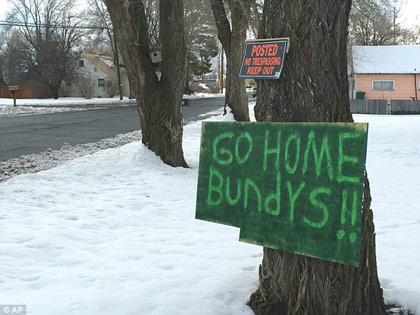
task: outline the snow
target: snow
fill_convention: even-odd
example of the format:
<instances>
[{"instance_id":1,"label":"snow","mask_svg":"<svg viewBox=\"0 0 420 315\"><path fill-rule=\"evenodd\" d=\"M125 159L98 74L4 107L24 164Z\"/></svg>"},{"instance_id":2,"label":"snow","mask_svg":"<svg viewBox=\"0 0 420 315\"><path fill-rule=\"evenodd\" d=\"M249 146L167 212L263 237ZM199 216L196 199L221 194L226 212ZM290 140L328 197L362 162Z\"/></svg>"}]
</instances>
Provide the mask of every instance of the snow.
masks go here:
<instances>
[{"instance_id":1,"label":"snow","mask_svg":"<svg viewBox=\"0 0 420 315\"><path fill-rule=\"evenodd\" d=\"M165 165L138 141L80 157L46 171L16 176L0 184L0 293L0 304L26 304L29 314L253 314L246 302L258 284L258 267L262 258L262 248L238 241L238 229L194 219L201 123L195 122L184 127L184 154L191 168L173 168ZM367 166L372 191L379 275L387 303L396 303L420 315L420 207L417 200L420 189L420 116L391 116L355 115L356 121L370 122ZM211 120L230 120L219 115Z\"/></svg>"},{"instance_id":2,"label":"snow","mask_svg":"<svg viewBox=\"0 0 420 315\"><path fill-rule=\"evenodd\" d=\"M112 62L114 61L103 57L100 57L100 60L104 63L109 67L111 68L115 66L114 62Z\"/></svg>"},{"instance_id":3,"label":"snow","mask_svg":"<svg viewBox=\"0 0 420 315\"><path fill-rule=\"evenodd\" d=\"M225 95L220 93L219 94L209 93L193 93L195 94L188 95L184 95L183 97L184 99L188 99L192 100L199 99L211 98L218 97L222 97Z\"/></svg>"},{"instance_id":4,"label":"snow","mask_svg":"<svg viewBox=\"0 0 420 315\"><path fill-rule=\"evenodd\" d=\"M210 90L210 89L206 84L200 83L199 82L198 86L203 89L206 90Z\"/></svg>"},{"instance_id":5,"label":"snow","mask_svg":"<svg viewBox=\"0 0 420 315\"><path fill-rule=\"evenodd\" d=\"M352 48L354 72L357 74L409 74L420 73L420 45L396 45L392 46L355 46Z\"/></svg>"},{"instance_id":6,"label":"snow","mask_svg":"<svg viewBox=\"0 0 420 315\"><path fill-rule=\"evenodd\" d=\"M122 102L119 97L111 98L95 98L89 99L74 97L61 97L58 99L47 98L45 99L17 99L17 105L22 106L40 106L51 107L64 106L77 105L81 106L96 105L107 105L130 104L135 104L137 100L124 97ZM0 98L0 105L8 105L13 104L13 99L5 98Z\"/></svg>"},{"instance_id":7,"label":"snow","mask_svg":"<svg viewBox=\"0 0 420 315\"><path fill-rule=\"evenodd\" d=\"M90 99L78 98L72 98L64 97L57 99L17 99L17 106L13 107L13 99L4 98L0 98L0 118L5 117L11 117L29 115L48 114L53 113L99 109L103 109L107 106L117 106L134 104L136 103L135 99L124 98L122 102L117 98L94 98Z\"/></svg>"},{"instance_id":8,"label":"snow","mask_svg":"<svg viewBox=\"0 0 420 315\"><path fill-rule=\"evenodd\" d=\"M24 155L4 161L0 161L0 182L20 174L29 173L33 173L52 168L61 164L66 161L74 159L88 154L92 154L101 150L118 147L131 142L141 140L141 131L135 131L124 134L120 134L114 137L102 139L101 141L95 143L79 144L73 146L65 143L60 149L56 150L48 149L43 152Z\"/></svg>"},{"instance_id":9,"label":"snow","mask_svg":"<svg viewBox=\"0 0 420 315\"><path fill-rule=\"evenodd\" d=\"M111 98L95 98L89 99L73 97L63 97L58 99L17 99L17 106L13 108L13 99L5 98L0 98L0 118L7 117L56 113L74 111L78 111L98 109L103 109L109 106L123 106L136 104L136 100L125 97L120 101L119 97ZM223 94L201 93L196 93L191 95L184 95L183 99L189 99L191 100L218 97L223 97Z\"/></svg>"},{"instance_id":10,"label":"snow","mask_svg":"<svg viewBox=\"0 0 420 315\"><path fill-rule=\"evenodd\" d=\"M11 105L0 105L0 118L7 117L23 116L30 115L46 114L53 113L79 111L88 110L88 108L56 107L44 107L22 106L18 106L14 107ZM94 109L101 109L104 107L97 107Z\"/></svg>"},{"instance_id":11,"label":"snow","mask_svg":"<svg viewBox=\"0 0 420 315\"><path fill-rule=\"evenodd\" d=\"M356 121L369 121L369 131L367 163L368 177L371 183L372 203L376 233L378 272L386 301L391 304L401 304L420 315L420 205L418 201L420 189L420 115L408 116L354 115Z\"/></svg>"}]
</instances>

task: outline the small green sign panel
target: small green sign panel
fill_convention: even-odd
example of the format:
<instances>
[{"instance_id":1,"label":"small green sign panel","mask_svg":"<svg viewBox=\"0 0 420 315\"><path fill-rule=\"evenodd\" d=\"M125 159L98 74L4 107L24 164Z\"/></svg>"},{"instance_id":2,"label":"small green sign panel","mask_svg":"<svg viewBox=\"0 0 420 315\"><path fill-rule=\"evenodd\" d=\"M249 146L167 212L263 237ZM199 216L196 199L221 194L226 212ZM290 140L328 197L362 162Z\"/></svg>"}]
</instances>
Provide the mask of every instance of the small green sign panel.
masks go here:
<instances>
[{"instance_id":1,"label":"small green sign panel","mask_svg":"<svg viewBox=\"0 0 420 315\"><path fill-rule=\"evenodd\" d=\"M271 123L203 122L202 131L196 211L196 218L241 228L239 240L272 248L355 266L359 266L362 212L367 141L367 124L359 123Z\"/></svg>"}]
</instances>

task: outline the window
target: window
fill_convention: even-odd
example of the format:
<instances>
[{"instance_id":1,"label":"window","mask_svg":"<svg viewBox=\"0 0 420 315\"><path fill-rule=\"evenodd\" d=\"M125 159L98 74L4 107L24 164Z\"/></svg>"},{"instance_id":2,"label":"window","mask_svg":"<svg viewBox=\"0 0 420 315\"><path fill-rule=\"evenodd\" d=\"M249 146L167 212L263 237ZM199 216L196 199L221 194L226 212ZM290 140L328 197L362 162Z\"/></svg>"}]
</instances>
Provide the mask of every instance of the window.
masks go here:
<instances>
[{"instance_id":1,"label":"window","mask_svg":"<svg viewBox=\"0 0 420 315\"><path fill-rule=\"evenodd\" d=\"M79 67L84 67L84 61L85 60L81 59L79 61Z\"/></svg>"},{"instance_id":2,"label":"window","mask_svg":"<svg viewBox=\"0 0 420 315\"><path fill-rule=\"evenodd\" d=\"M393 80L372 80L372 90L394 90L395 81Z\"/></svg>"},{"instance_id":3,"label":"window","mask_svg":"<svg viewBox=\"0 0 420 315\"><path fill-rule=\"evenodd\" d=\"M97 72L97 68L95 66L94 68L94 72Z\"/></svg>"},{"instance_id":4,"label":"window","mask_svg":"<svg viewBox=\"0 0 420 315\"><path fill-rule=\"evenodd\" d=\"M98 81L98 87L105 87L105 79L101 78L103 79L99 78Z\"/></svg>"}]
</instances>

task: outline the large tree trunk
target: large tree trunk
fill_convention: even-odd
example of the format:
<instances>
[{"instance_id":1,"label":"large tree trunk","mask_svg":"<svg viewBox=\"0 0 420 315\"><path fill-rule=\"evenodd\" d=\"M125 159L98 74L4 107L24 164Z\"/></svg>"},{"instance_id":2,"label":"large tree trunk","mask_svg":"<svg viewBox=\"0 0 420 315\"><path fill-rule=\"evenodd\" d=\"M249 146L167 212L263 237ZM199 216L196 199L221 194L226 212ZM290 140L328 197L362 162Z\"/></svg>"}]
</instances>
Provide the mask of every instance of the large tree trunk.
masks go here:
<instances>
[{"instance_id":1,"label":"large tree trunk","mask_svg":"<svg viewBox=\"0 0 420 315\"><path fill-rule=\"evenodd\" d=\"M188 64L189 63L187 63L185 75L185 86L184 91L189 93L190 89L190 83L189 85L190 77L190 68Z\"/></svg>"},{"instance_id":2,"label":"large tree trunk","mask_svg":"<svg viewBox=\"0 0 420 315\"><path fill-rule=\"evenodd\" d=\"M59 91L60 85L57 86L57 85L53 86L50 86L50 90L51 90L53 94L53 98L56 99L60 98L59 97Z\"/></svg>"},{"instance_id":3,"label":"large tree trunk","mask_svg":"<svg viewBox=\"0 0 420 315\"><path fill-rule=\"evenodd\" d=\"M183 130L182 125L182 99L185 83L186 58L185 56L186 50L183 31L183 0L160 0L160 34L162 45L162 53L161 74L160 78L156 75L155 68L149 57L149 48L147 24L143 2L131 0L105 0L114 27L119 30L118 42L125 63L131 88L137 101L142 133L142 141L148 148L154 152L168 165L187 167L183 154L182 145Z\"/></svg>"},{"instance_id":4,"label":"large tree trunk","mask_svg":"<svg viewBox=\"0 0 420 315\"><path fill-rule=\"evenodd\" d=\"M232 28L231 27L225 11L223 0L211 0L211 5L216 22L218 33L218 37L226 54L226 83L225 106L229 106L234 116L235 120L240 121L249 121L248 102L245 87L245 81L239 79L239 72L242 59L246 34L248 27L248 18L250 10L250 0L227 0L231 13Z\"/></svg>"},{"instance_id":5,"label":"large tree trunk","mask_svg":"<svg viewBox=\"0 0 420 315\"><path fill-rule=\"evenodd\" d=\"M288 1L284 0L265 0L260 38L291 37L290 51L285 60L285 66L279 80L260 80L257 103L255 110L257 121L282 121L349 122L353 121L349 106L346 61L346 46L348 18L352 0L321 1L309 0ZM382 292L377 275L373 215L370 209L370 189L366 178L364 197L360 267L354 267L276 250L265 248L263 260L260 270L260 284L258 290L252 294L249 304L256 314L385 314Z\"/></svg>"}]
</instances>

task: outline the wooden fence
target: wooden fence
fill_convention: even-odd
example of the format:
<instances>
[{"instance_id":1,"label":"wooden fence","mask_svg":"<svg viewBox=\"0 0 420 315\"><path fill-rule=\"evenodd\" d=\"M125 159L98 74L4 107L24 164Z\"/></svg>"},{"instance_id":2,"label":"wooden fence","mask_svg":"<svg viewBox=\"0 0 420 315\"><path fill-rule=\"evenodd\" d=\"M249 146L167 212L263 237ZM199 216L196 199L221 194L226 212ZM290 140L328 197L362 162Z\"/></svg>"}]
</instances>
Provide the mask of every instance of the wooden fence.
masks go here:
<instances>
[{"instance_id":1,"label":"wooden fence","mask_svg":"<svg viewBox=\"0 0 420 315\"><path fill-rule=\"evenodd\" d=\"M16 99L23 99L44 98L53 98L53 94L49 88L39 83L35 82L24 83L24 84L20 86L20 90L16 94ZM0 84L0 98L13 98L13 94L9 90L9 85L5 84Z\"/></svg>"},{"instance_id":2,"label":"wooden fence","mask_svg":"<svg viewBox=\"0 0 420 315\"><path fill-rule=\"evenodd\" d=\"M390 103L391 109L391 113L394 114L420 114L420 100L391 100L391 105Z\"/></svg>"},{"instance_id":3,"label":"wooden fence","mask_svg":"<svg viewBox=\"0 0 420 315\"><path fill-rule=\"evenodd\" d=\"M352 113L365 114L392 114L396 115L401 114L420 114L420 100L391 100L391 104L387 104L387 100L350 100L350 108Z\"/></svg>"},{"instance_id":4,"label":"wooden fence","mask_svg":"<svg viewBox=\"0 0 420 315\"><path fill-rule=\"evenodd\" d=\"M387 101L385 100L350 100L350 108L352 113L367 114L387 114Z\"/></svg>"}]
</instances>

